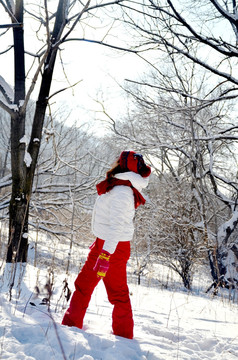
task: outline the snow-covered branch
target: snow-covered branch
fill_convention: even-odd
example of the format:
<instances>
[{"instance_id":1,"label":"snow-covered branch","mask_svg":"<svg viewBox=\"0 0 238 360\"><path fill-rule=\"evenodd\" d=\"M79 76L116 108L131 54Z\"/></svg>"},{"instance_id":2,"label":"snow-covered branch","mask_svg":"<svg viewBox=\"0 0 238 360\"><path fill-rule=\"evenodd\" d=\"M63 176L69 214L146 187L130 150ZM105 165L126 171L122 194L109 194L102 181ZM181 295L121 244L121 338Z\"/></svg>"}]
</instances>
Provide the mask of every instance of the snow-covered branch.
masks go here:
<instances>
[{"instance_id":1,"label":"snow-covered branch","mask_svg":"<svg viewBox=\"0 0 238 360\"><path fill-rule=\"evenodd\" d=\"M6 100L8 104L12 104L14 100L14 95L12 87L6 82L4 78L0 75L0 90Z\"/></svg>"},{"instance_id":2,"label":"snow-covered branch","mask_svg":"<svg viewBox=\"0 0 238 360\"><path fill-rule=\"evenodd\" d=\"M231 218L220 226L218 231L217 236L219 246L223 246L226 245L229 238L236 228L238 224L238 209L236 209L232 214Z\"/></svg>"},{"instance_id":3,"label":"snow-covered branch","mask_svg":"<svg viewBox=\"0 0 238 360\"><path fill-rule=\"evenodd\" d=\"M12 105L8 105L4 102L1 99L0 101L0 107L4 110L10 115L12 116L10 117L15 117L16 113L15 115L15 111L19 110L18 109L18 106L14 104Z\"/></svg>"}]
</instances>

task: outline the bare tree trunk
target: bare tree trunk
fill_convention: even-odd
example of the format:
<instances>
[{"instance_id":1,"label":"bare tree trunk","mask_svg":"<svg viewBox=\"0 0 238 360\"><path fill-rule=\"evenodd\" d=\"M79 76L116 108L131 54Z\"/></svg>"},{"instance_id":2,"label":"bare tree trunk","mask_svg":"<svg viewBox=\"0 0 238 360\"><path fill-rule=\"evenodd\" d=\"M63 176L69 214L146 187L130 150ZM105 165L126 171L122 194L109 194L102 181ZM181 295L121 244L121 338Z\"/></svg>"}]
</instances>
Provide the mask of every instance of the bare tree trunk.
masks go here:
<instances>
[{"instance_id":1,"label":"bare tree trunk","mask_svg":"<svg viewBox=\"0 0 238 360\"><path fill-rule=\"evenodd\" d=\"M20 101L25 99L25 72L24 49L24 40L23 27L13 27L15 71L15 87L14 104L18 105L18 109L11 117L11 159L12 181L12 192L9 211L9 240L7 256L7 262L17 261L21 261L25 262L27 257L27 240L26 235L28 232L28 223L29 201L27 196L25 187L26 177L26 167L24 162L25 152L25 142L22 140L25 134L25 112L22 114L20 110ZM16 1L15 17L19 23L23 23L23 0Z\"/></svg>"}]
</instances>

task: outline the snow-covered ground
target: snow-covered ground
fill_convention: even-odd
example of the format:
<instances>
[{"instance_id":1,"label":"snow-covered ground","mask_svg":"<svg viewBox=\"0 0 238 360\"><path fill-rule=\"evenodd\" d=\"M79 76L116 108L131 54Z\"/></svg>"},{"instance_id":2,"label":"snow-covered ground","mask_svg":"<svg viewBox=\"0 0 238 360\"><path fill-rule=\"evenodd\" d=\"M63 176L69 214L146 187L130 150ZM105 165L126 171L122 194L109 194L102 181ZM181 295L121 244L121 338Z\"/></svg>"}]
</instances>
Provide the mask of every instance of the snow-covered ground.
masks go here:
<instances>
[{"instance_id":1,"label":"snow-covered ground","mask_svg":"<svg viewBox=\"0 0 238 360\"><path fill-rule=\"evenodd\" d=\"M0 287L0 359L23 360L139 360L170 360L174 359L185 360L207 359L226 360L238 359L238 311L237 300L229 299L229 294L227 290L223 290L223 296L214 297L210 294L205 294L208 284L204 273L196 276L194 290L191 294L184 290L176 278L172 278L168 269L160 265L154 267L147 278L142 278L142 285L136 285L136 279L133 275L132 258L128 267L128 277L135 322L134 339L130 340L111 335L111 315L112 307L108 301L103 282L100 282L93 295L85 319L83 330L61 326L61 320L67 305L62 290L65 277L65 262L68 244L60 245L47 237L40 239L37 249L37 258L34 252L36 247L33 241L29 248L29 264L25 266L18 265L15 269L11 264L1 266ZM73 283L76 276L78 267L82 265L88 252L87 246L81 248L77 245L73 250L72 255L75 266L67 278L69 286L73 291ZM50 307L40 304L42 300L47 294L45 286L49 277L54 284ZM9 287L15 272L14 286L11 292L11 302ZM38 286L38 296L34 289Z\"/></svg>"},{"instance_id":2,"label":"snow-covered ground","mask_svg":"<svg viewBox=\"0 0 238 360\"><path fill-rule=\"evenodd\" d=\"M94 293L86 316L84 329L70 328L60 325L63 313L61 293L64 274L55 274L54 283L54 289L49 313L47 305L40 305L45 290L40 288L41 292L37 298L34 291L36 280L43 286L46 282L47 272L29 265L16 271L15 287L12 292L12 299L9 303L9 289L8 284L11 278L10 268L6 268L2 277L0 301L0 359L23 360L58 360L62 359L77 360L130 360L209 359L218 359L227 360L238 359L238 309L236 305L224 298L214 298L210 296L190 294L184 292L139 285L130 284L131 299L134 311L135 329L135 340L129 340L111 335L111 306L108 302L105 290L101 281ZM73 273L68 283L72 286L74 275Z\"/></svg>"}]
</instances>

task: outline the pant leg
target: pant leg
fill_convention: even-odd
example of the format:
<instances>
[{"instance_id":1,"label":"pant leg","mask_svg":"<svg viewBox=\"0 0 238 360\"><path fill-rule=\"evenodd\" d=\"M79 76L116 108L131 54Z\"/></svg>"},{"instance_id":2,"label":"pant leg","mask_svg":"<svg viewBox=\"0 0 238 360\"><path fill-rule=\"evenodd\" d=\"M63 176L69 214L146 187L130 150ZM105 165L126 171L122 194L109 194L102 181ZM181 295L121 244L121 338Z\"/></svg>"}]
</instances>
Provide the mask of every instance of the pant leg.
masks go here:
<instances>
[{"instance_id":1,"label":"pant leg","mask_svg":"<svg viewBox=\"0 0 238 360\"><path fill-rule=\"evenodd\" d=\"M133 338L133 328L134 326L133 317L127 282L126 266L130 255L130 242L119 242L115 251L113 255L111 256L109 269L104 280L105 285L109 301L114 306L112 314L112 325L113 333L116 335L131 339Z\"/></svg>"},{"instance_id":2,"label":"pant leg","mask_svg":"<svg viewBox=\"0 0 238 360\"><path fill-rule=\"evenodd\" d=\"M97 273L93 269L96 263L99 254L100 254L104 241L99 239L98 238L93 245L86 261L81 271L75 281L75 290L71 298L69 307L65 313L62 322L63 325L71 326L75 326L79 328L83 328L83 320L92 295L94 289L100 280L97 276Z\"/></svg>"}]
</instances>

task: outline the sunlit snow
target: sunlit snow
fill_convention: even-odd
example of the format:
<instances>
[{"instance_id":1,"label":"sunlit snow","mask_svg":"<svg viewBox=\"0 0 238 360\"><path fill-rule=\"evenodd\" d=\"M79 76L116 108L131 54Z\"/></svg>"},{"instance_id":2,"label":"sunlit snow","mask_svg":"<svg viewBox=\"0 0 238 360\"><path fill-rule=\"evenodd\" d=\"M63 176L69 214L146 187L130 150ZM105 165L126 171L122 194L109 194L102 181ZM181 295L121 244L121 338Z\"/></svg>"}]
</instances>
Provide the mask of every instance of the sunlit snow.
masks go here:
<instances>
[{"instance_id":1,"label":"sunlit snow","mask_svg":"<svg viewBox=\"0 0 238 360\"><path fill-rule=\"evenodd\" d=\"M22 266L18 264L16 269L10 264L2 266L0 305L1 316L0 331L0 359L22 360L44 360L48 359L89 360L168 360L176 359L189 360L213 359L220 360L235 360L238 356L238 317L237 300L229 298L229 290L224 290L223 296L214 297L210 294L205 294L207 276L201 273L197 277L193 292L186 292L177 280L166 284L169 274L169 270L161 265L155 266L151 276L143 278L143 285L137 285L132 270L132 258L128 265L128 280L135 321L135 340L130 340L115 336L111 332L111 315L112 307L108 301L103 282L100 282L93 295L86 315L83 330L61 326L61 320L67 305L62 293L63 285L66 275L63 267L55 269L43 265L33 266L34 252L34 242L29 247L30 260L27 266ZM53 293L50 306L40 304L47 293L44 287L49 273L53 274ZM78 260L78 264L83 263L88 251L87 247L78 248L78 253L73 254ZM58 257L65 258L66 250L57 244L50 243L52 252L55 245ZM13 282L14 270L16 270L15 284L13 288L11 303L9 299L9 285ZM71 290L77 273L73 271L67 279ZM41 247L41 258L51 256L47 247ZM39 295L35 291L36 284L39 290Z\"/></svg>"}]
</instances>

